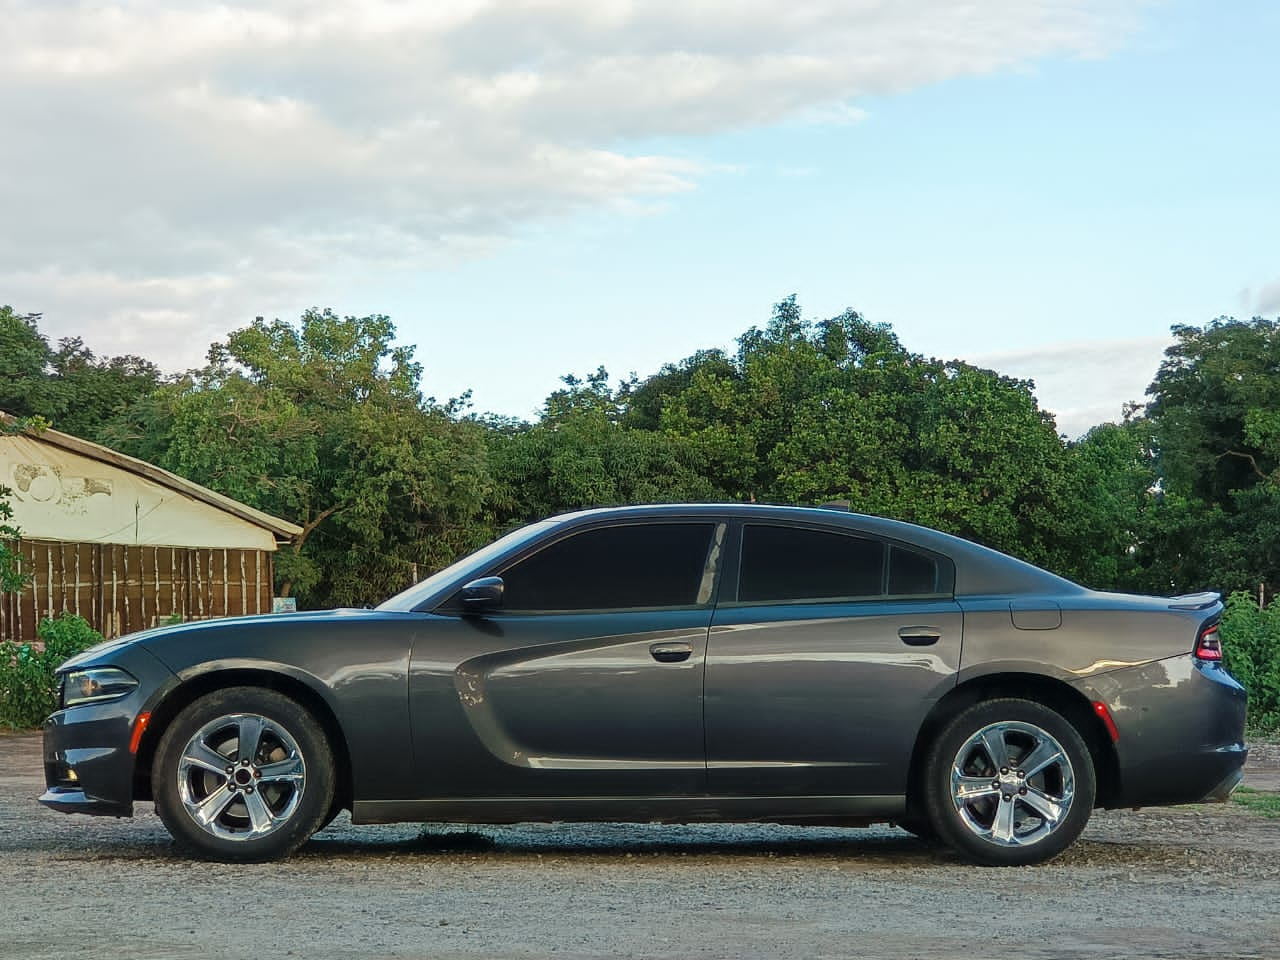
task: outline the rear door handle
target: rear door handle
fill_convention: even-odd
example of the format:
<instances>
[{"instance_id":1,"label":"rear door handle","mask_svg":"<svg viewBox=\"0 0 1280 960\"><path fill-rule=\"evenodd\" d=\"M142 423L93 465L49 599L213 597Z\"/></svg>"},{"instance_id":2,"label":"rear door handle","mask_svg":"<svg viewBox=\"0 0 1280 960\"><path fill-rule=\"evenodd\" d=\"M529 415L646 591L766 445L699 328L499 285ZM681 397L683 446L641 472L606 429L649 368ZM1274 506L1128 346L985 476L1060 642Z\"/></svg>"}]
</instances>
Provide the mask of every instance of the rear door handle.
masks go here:
<instances>
[{"instance_id":1,"label":"rear door handle","mask_svg":"<svg viewBox=\"0 0 1280 960\"><path fill-rule=\"evenodd\" d=\"M658 662L669 663L683 662L692 655L692 644L685 642L663 642L650 645L649 650L653 658Z\"/></svg>"},{"instance_id":2,"label":"rear door handle","mask_svg":"<svg viewBox=\"0 0 1280 960\"><path fill-rule=\"evenodd\" d=\"M898 632L899 637L905 644L915 646L923 646L935 644L941 638L941 632L935 628L924 626L909 626L900 628Z\"/></svg>"}]
</instances>

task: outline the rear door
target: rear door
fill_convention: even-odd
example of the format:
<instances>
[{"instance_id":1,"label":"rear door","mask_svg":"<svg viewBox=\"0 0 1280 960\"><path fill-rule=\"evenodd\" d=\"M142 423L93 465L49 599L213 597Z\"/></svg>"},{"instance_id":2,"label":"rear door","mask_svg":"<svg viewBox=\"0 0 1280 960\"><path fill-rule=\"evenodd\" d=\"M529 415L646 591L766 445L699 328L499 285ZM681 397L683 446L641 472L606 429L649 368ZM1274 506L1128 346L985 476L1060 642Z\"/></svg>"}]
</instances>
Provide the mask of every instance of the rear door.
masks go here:
<instances>
[{"instance_id":1,"label":"rear door","mask_svg":"<svg viewBox=\"0 0 1280 960\"><path fill-rule=\"evenodd\" d=\"M961 652L962 614L953 597L954 571L951 560L905 544L872 537L846 529L770 522L741 524L730 537L725 583L712 622L706 664L705 711L709 787L712 793L726 795L836 795L891 796L905 793L908 762L917 731L931 704L954 684Z\"/></svg>"}]
</instances>

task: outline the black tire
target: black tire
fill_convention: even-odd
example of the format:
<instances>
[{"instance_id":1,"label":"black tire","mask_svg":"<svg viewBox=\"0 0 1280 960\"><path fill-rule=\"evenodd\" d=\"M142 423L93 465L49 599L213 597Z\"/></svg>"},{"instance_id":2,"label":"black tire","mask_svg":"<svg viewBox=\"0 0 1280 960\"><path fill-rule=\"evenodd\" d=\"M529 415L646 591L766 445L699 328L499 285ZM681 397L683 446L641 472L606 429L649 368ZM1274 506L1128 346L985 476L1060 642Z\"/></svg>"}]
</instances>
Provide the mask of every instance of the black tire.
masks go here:
<instances>
[{"instance_id":1,"label":"black tire","mask_svg":"<svg viewBox=\"0 0 1280 960\"><path fill-rule=\"evenodd\" d=\"M304 707L280 693L257 687L235 687L209 693L185 707L163 733L151 772L156 811L179 847L200 857L228 862L257 862L287 857L298 849L321 826L334 803L335 767L332 750L318 723ZM240 743L252 739L250 756L241 756Z\"/></svg>"},{"instance_id":2,"label":"black tire","mask_svg":"<svg viewBox=\"0 0 1280 960\"><path fill-rule=\"evenodd\" d=\"M932 822L923 817L908 816L897 821L896 825L927 845L934 846L942 842Z\"/></svg>"},{"instance_id":3,"label":"black tire","mask_svg":"<svg viewBox=\"0 0 1280 960\"><path fill-rule=\"evenodd\" d=\"M316 832L320 832L330 826L335 819L346 809L341 801L334 800L326 813L322 818Z\"/></svg>"},{"instance_id":4,"label":"black tire","mask_svg":"<svg viewBox=\"0 0 1280 960\"><path fill-rule=\"evenodd\" d=\"M965 709L945 725L931 747L925 766L924 798L929 819L941 839L972 862L994 866L1014 866L1041 863L1055 857L1077 839L1087 823L1095 803L1096 782L1091 753L1076 728L1060 714L1036 702L1011 698L986 701Z\"/></svg>"}]
</instances>

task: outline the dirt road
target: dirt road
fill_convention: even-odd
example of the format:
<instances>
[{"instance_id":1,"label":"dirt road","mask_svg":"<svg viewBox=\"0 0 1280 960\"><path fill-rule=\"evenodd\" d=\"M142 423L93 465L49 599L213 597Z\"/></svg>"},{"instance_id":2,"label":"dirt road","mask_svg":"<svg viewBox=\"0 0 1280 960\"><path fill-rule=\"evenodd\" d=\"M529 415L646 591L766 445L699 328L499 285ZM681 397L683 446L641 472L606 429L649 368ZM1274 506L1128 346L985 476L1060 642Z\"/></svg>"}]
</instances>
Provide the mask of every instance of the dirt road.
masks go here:
<instances>
[{"instance_id":1,"label":"dirt road","mask_svg":"<svg viewBox=\"0 0 1280 960\"><path fill-rule=\"evenodd\" d=\"M38 737L0 734L0 957L21 960L76 958L322 958L732 957L803 958L989 958L1237 957L1280 958L1280 822L1232 805L1135 812L1099 812L1076 848L1046 867L1011 870L971 868L891 827L853 830L746 827L525 826L510 828L351 827L344 815L287 863L233 867L178 858L148 804L133 821L71 817L45 810L33 801L43 789ZM1245 784L1280 790L1280 748L1255 748Z\"/></svg>"}]
</instances>

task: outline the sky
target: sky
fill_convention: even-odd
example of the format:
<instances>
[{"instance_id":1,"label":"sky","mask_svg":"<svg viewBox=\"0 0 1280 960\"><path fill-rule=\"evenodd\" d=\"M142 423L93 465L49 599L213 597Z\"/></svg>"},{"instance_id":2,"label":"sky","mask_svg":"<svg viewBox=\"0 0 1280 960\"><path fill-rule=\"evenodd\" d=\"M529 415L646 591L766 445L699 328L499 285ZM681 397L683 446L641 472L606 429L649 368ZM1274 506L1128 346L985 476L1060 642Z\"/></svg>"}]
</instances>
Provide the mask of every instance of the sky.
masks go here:
<instances>
[{"instance_id":1,"label":"sky","mask_svg":"<svg viewBox=\"0 0 1280 960\"><path fill-rule=\"evenodd\" d=\"M208 345L259 316L293 319L314 305L346 315L389 314L424 368L423 391L442 400L471 390L474 410L532 419L564 373L649 374L702 348L726 348L791 293L814 320L851 308L891 326L912 352L972 362L1036 384L1037 397L1071 439L1144 397L1175 324L1204 325L1219 316L1280 316L1280 197L1275 170L1280 151L1280 4L1265 0L457 0L448 3L273 0L267 2L0 0L0 125L0 303L40 314L48 337L80 336L97 354L140 353L171 373L202 364Z\"/></svg>"}]
</instances>

